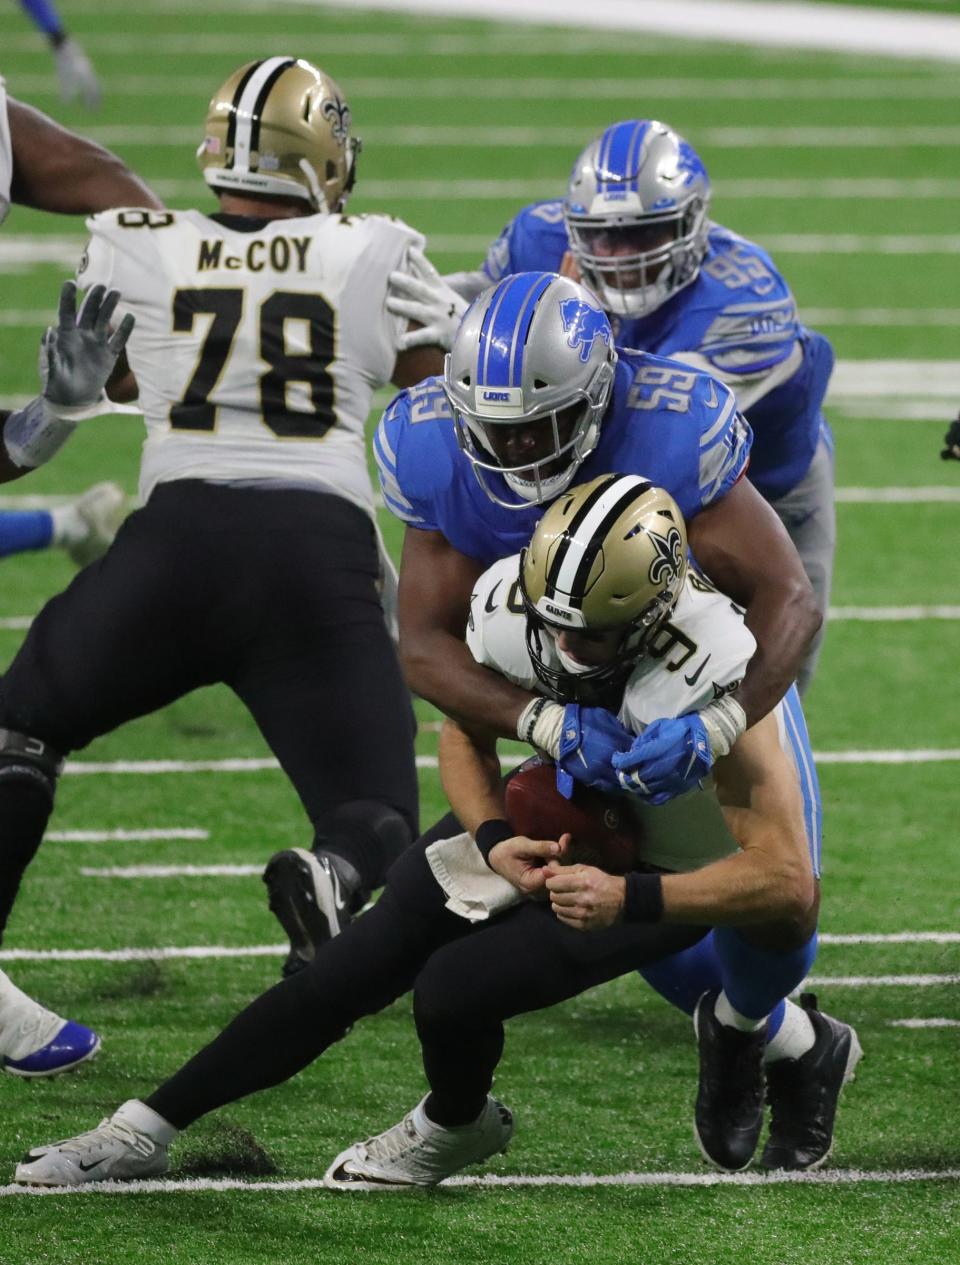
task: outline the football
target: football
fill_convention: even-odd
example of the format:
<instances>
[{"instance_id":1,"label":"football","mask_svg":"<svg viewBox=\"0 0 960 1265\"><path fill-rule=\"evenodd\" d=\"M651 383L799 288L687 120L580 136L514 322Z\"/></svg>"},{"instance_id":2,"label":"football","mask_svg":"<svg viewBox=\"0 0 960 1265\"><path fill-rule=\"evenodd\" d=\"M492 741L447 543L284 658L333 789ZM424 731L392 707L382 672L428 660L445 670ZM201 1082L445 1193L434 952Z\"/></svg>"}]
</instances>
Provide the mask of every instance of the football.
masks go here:
<instances>
[{"instance_id":1,"label":"football","mask_svg":"<svg viewBox=\"0 0 960 1265\"><path fill-rule=\"evenodd\" d=\"M507 783L505 791L507 820L516 833L530 838L557 840L566 832L573 836L573 846L564 863L594 865L612 874L621 874L638 867L641 835L639 824L630 818L624 805L614 799L575 782L572 800L565 799L556 788L556 768L552 765L537 758L525 763Z\"/></svg>"}]
</instances>

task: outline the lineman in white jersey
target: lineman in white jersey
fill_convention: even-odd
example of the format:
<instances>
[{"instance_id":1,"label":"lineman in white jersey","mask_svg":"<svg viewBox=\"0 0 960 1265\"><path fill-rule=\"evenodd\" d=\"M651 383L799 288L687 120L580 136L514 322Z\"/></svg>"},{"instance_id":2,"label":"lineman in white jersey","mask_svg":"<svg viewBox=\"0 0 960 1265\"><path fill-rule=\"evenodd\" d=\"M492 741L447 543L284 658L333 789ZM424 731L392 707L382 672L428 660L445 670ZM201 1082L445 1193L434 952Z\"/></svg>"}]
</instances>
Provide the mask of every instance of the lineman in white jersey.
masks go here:
<instances>
[{"instance_id":1,"label":"lineman in white jersey","mask_svg":"<svg viewBox=\"0 0 960 1265\"><path fill-rule=\"evenodd\" d=\"M507 1147L512 1131L512 1115L489 1095L508 1017L557 1003L605 980L706 943L704 926L805 938L815 920L815 851L801 786L811 790L812 769L802 768L802 736L782 706L740 737L731 753L716 762L711 785L659 808L639 805L652 836L638 839L633 872L620 879L589 865L559 865L569 842L518 838L505 819L495 737L447 723L441 738L441 775L459 822L443 821L395 862L382 897L340 936L323 945L311 965L252 1002L224 1031L146 1099L130 1101L94 1131L27 1155L17 1170L17 1181L53 1186L156 1175L168 1167L167 1149L178 1131L219 1106L293 1075L360 1021L414 985L414 1012L431 1093L397 1125L342 1152L327 1170L325 1185L340 1190L380 1191L430 1185ZM615 708L629 725L703 701L713 677L732 685L753 651L753 640L729 602L686 572L685 528L675 501L639 477L607 475L562 494L546 512L523 556L498 563L480 579L472 604L471 647L484 663L540 692L541 700L580 697ZM855 1035L848 1026L792 1006L770 1046L771 1136L763 1161L773 1167L809 1168L827 1156L839 1088L860 1055ZM711 1100L698 1103L697 1130L711 1159L749 1161L760 1123L732 1118ZM738 1060L758 1071L765 1033L733 1031ZM702 1056L708 1032L729 1056L709 992L697 1010ZM686 652L709 657L710 672L684 673L676 665ZM748 1079L739 1067L723 1068L738 1086ZM739 1156L715 1154L722 1135ZM685 834L695 830L703 842L690 851ZM759 997L765 982L747 981Z\"/></svg>"},{"instance_id":2,"label":"lineman in white jersey","mask_svg":"<svg viewBox=\"0 0 960 1265\"><path fill-rule=\"evenodd\" d=\"M99 735L208 683L224 682L244 701L300 797L314 829L313 847L278 853L266 869L271 905L292 938L288 969L300 968L324 938L335 934L418 830L412 711L380 605L381 561L361 430L374 389L389 381L405 385L438 368L440 353L396 353L402 323L385 310L387 276L423 238L389 217L349 217L342 211L354 179L359 142L350 136L350 111L337 84L311 64L288 57L272 57L237 69L212 98L198 160L221 205L217 215L132 208L97 216L79 275L84 282L118 286L137 325L109 391L114 398L140 398L148 428L140 479L146 506L128 519L107 555L39 614L0 689L0 725L46 747L42 804L36 798L0 859L0 925L9 913L23 872L38 848L52 803L59 758Z\"/></svg>"},{"instance_id":3,"label":"lineman in white jersey","mask_svg":"<svg viewBox=\"0 0 960 1265\"><path fill-rule=\"evenodd\" d=\"M19 479L54 456L82 421L105 411L102 390L132 325L130 317L112 334L108 323L119 296L94 288L77 314L74 283L63 285L58 324L45 335L43 393L16 412L0 411L0 484ZM12 202L66 214L90 213L114 205L160 206L155 196L118 158L95 143L65 129L34 108L7 96L4 81L0 76L0 224L5 220ZM32 1078L57 1075L96 1055L100 1043L96 1033L83 1025L63 1019L27 996L0 971L0 1067L17 1076ZM126 502L119 486L100 483L76 502L52 510L0 511L0 557L30 549L63 546L81 566L102 553L114 534ZM46 798L42 743L23 741L21 735L0 727L0 855L7 852L10 832L18 831L18 803L34 794Z\"/></svg>"}]
</instances>

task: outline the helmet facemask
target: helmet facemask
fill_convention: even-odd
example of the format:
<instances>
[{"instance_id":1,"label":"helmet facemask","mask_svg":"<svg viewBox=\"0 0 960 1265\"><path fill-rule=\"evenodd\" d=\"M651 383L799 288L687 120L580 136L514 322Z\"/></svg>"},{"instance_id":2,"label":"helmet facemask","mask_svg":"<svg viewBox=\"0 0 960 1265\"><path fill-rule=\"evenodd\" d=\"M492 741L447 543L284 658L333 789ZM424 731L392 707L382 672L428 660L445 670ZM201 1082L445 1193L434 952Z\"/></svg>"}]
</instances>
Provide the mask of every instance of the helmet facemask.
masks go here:
<instances>
[{"instance_id":1,"label":"helmet facemask","mask_svg":"<svg viewBox=\"0 0 960 1265\"><path fill-rule=\"evenodd\" d=\"M651 120L630 120L610 126L587 147L575 161L564 202L564 217L571 248L584 282L596 293L606 310L619 316L638 318L653 312L696 279L707 248L710 182L702 162L690 145L664 124Z\"/></svg>"},{"instance_id":2,"label":"helmet facemask","mask_svg":"<svg viewBox=\"0 0 960 1265\"><path fill-rule=\"evenodd\" d=\"M616 357L609 322L590 293L568 279L549 273L514 274L479 296L465 314L445 363L444 390L453 412L456 438L486 496L503 508L522 509L554 499L568 488L581 464L595 449L612 390Z\"/></svg>"},{"instance_id":3,"label":"helmet facemask","mask_svg":"<svg viewBox=\"0 0 960 1265\"><path fill-rule=\"evenodd\" d=\"M552 696L561 701L611 706L639 661L646 655L675 606L683 586L687 569L685 528L679 509L669 494L638 476L604 475L565 494L549 508L521 556L519 583L526 615L526 643L533 671ZM575 649L561 647L561 639L574 643Z\"/></svg>"}]
</instances>

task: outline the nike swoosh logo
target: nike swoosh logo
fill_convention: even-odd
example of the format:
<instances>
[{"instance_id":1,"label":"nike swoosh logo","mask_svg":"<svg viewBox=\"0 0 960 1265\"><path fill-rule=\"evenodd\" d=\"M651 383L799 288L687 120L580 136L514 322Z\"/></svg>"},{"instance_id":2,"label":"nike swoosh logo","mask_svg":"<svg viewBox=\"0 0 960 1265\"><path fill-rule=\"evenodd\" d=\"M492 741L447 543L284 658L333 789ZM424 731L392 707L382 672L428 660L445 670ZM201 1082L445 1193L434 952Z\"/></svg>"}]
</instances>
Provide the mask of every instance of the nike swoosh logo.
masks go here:
<instances>
[{"instance_id":1,"label":"nike swoosh logo","mask_svg":"<svg viewBox=\"0 0 960 1265\"><path fill-rule=\"evenodd\" d=\"M706 403L708 408L716 408L719 401L716 392L715 385L712 378L709 383L709 395Z\"/></svg>"},{"instance_id":2,"label":"nike swoosh logo","mask_svg":"<svg viewBox=\"0 0 960 1265\"><path fill-rule=\"evenodd\" d=\"M88 1172L105 1162L105 1157L90 1164L85 1164L81 1161L78 1161L78 1167L83 1172Z\"/></svg>"},{"instance_id":3,"label":"nike swoosh logo","mask_svg":"<svg viewBox=\"0 0 960 1265\"><path fill-rule=\"evenodd\" d=\"M490 591L485 602L484 609L486 613L494 613L496 609L496 605L494 599L496 593L502 581L498 581Z\"/></svg>"},{"instance_id":4,"label":"nike swoosh logo","mask_svg":"<svg viewBox=\"0 0 960 1265\"><path fill-rule=\"evenodd\" d=\"M707 663L711 657L711 654L708 654L693 674L689 676L685 675L684 679L688 686L692 686L696 684L700 677Z\"/></svg>"}]
</instances>

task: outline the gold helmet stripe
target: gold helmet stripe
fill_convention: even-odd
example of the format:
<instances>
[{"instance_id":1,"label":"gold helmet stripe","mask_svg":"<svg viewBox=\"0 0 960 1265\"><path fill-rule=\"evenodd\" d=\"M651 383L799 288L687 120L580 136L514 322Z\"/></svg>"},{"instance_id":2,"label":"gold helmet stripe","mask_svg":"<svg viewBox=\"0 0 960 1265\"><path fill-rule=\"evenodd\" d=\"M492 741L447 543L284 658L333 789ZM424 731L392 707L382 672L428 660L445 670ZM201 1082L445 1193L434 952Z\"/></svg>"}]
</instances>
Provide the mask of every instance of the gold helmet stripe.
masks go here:
<instances>
[{"instance_id":1,"label":"gold helmet stripe","mask_svg":"<svg viewBox=\"0 0 960 1265\"><path fill-rule=\"evenodd\" d=\"M252 75L239 85L234 99L231 122L234 133L233 161L231 165L235 170L249 171L251 152L256 152L259 144L260 121L270 93L280 75L295 63L295 59L288 57L272 57L261 62L255 68Z\"/></svg>"},{"instance_id":2,"label":"gold helmet stripe","mask_svg":"<svg viewBox=\"0 0 960 1265\"><path fill-rule=\"evenodd\" d=\"M555 596L558 590L571 598L573 605L580 605L590 573L611 529L636 500L650 490L652 484L638 476L615 476L591 494L567 527L547 576L546 596Z\"/></svg>"}]
</instances>

